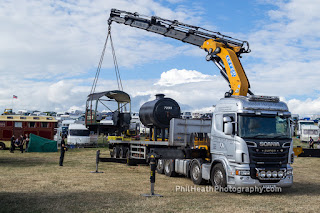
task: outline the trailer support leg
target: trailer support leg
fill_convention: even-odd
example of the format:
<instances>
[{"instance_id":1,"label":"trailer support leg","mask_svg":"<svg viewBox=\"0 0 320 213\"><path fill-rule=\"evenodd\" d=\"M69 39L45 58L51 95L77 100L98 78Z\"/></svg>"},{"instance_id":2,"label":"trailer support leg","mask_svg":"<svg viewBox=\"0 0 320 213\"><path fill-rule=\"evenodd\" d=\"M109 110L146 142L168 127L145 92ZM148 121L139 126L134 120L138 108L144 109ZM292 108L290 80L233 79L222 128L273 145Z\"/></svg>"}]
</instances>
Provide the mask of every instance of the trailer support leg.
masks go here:
<instances>
[{"instance_id":1,"label":"trailer support leg","mask_svg":"<svg viewBox=\"0 0 320 213\"><path fill-rule=\"evenodd\" d=\"M98 171L98 167L100 156L100 150L97 150L96 157L96 171L91 171L91 173L102 173L104 172L100 172Z\"/></svg>"},{"instance_id":2,"label":"trailer support leg","mask_svg":"<svg viewBox=\"0 0 320 213\"><path fill-rule=\"evenodd\" d=\"M151 193L149 194L141 194L141 196L148 197L163 197L163 196L159 194L155 194L154 192L155 178L156 164L156 160L154 155L151 155L150 158L150 163L151 173L150 177L151 189Z\"/></svg>"}]
</instances>

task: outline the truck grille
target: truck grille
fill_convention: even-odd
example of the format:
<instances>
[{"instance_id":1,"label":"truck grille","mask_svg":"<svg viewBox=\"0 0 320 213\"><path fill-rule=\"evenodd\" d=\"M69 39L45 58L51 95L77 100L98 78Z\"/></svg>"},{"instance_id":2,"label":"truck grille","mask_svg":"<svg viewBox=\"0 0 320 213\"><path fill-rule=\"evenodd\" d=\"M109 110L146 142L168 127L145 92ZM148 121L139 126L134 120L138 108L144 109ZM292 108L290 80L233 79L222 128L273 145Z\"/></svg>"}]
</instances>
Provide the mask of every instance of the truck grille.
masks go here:
<instances>
[{"instance_id":1,"label":"truck grille","mask_svg":"<svg viewBox=\"0 0 320 213\"><path fill-rule=\"evenodd\" d=\"M290 146L290 142L286 141L283 141L279 142L279 146L273 147L275 146L259 146L260 142L261 141L247 141L248 151L249 151L251 176L254 180L259 178L256 175L256 169L259 168L269 169L273 170L277 170L281 168L286 164L288 163L289 151ZM275 179L271 178L270 180L263 180L259 179L261 183L274 183L279 182L279 179Z\"/></svg>"},{"instance_id":2,"label":"truck grille","mask_svg":"<svg viewBox=\"0 0 320 213\"><path fill-rule=\"evenodd\" d=\"M290 142L286 141L282 142L278 142L280 146L273 147L275 146L260 146L258 145L260 141L254 142L250 141L247 142L249 153L250 158L250 162L251 166L253 164L257 167L269 167L280 166L288 163L289 147L290 149Z\"/></svg>"},{"instance_id":3,"label":"truck grille","mask_svg":"<svg viewBox=\"0 0 320 213\"><path fill-rule=\"evenodd\" d=\"M250 158L250 162L251 164L264 165L278 165L287 164L288 162L288 158L289 148L262 148L252 147L248 147L249 151Z\"/></svg>"}]
</instances>

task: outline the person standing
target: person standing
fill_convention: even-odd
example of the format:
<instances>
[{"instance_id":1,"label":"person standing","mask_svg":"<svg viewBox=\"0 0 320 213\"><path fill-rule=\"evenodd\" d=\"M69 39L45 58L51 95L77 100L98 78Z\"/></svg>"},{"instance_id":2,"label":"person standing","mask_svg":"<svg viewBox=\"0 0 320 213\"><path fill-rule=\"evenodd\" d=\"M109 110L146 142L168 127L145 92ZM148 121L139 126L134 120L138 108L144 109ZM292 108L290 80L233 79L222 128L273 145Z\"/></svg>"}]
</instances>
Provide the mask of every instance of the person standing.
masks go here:
<instances>
[{"instance_id":1,"label":"person standing","mask_svg":"<svg viewBox=\"0 0 320 213\"><path fill-rule=\"evenodd\" d=\"M65 153L66 148L65 139L65 135L62 136L61 145L61 149L60 158L59 165L62 166L63 166L64 155Z\"/></svg>"},{"instance_id":2,"label":"person standing","mask_svg":"<svg viewBox=\"0 0 320 213\"><path fill-rule=\"evenodd\" d=\"M309 148L312 149L314 149L314 141L312 137L310 136L309 144Z\"/></svg>"},{"instance_id":3,"label":"person standing","mask_svg":"<svg viewBox=\"0 0 320 213\"><path fill-rule=\"evenodd\" d=\"M22 154L24 150L23 148L25 141L22 135L21 134L19 139L20 141L20 150Z\"/></svg>"},{"instance_id":4,"label":"person standing","mask_svg":"<svg viewBox=\"0 0 320 213\"><path fill-rule=\"evenodd\" d=\"M20 146L20 144L21 142L19 137L18 136L15 140L15 147L17 147L17 150Z\"/></svg>"},{"instance_id":5,"label":"person standing","mask_svg":"<svg viewBox=\"0 0 320 213\"><path fill-rule=\"evenodd\" d=\"M14 153L15 147L15 139L14 135L12 135L11 140L11 142L10 153Z\"/></svg>"}]
</instances>

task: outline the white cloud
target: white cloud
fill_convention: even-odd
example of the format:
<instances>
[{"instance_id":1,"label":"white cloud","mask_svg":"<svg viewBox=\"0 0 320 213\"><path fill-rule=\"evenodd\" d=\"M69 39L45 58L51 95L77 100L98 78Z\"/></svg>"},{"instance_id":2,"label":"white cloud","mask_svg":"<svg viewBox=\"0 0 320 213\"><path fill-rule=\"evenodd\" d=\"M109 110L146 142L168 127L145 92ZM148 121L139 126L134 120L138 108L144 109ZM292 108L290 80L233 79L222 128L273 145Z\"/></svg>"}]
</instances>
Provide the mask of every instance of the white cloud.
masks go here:
<instances>
[{"instance_id":1,"label":"white cloud","mask_svg":"<svg viewBox=\"0 0 320 213\"><path fill-rule=\"evenodd\" d=\"M294 0L287 2L275 2L278 8L275 10L268 11L269 19L265 21L266 24L261 26L261 29L250 34L249 35L250 46L252 50L250 56L253 57L262 59L264 63L272 65L275 67L285 67L287 66L286 62L307 62L312 64L314 60L317 62L319 53L320 27L320 17L318 13L320 6L316 0L305 1L301 0Z\"/></svg>"},{"instance_id":2,"label":"white cloud","mask_svg":"<svg viewBox=\"0 0 320 213\"><path fill-rule=\"evenodd\" d=\"M193 112L198 113L212 113L215 109L215 107L213 106L209 106L211 107L206 107L194 109Z\"/></svg>"},{"instance_id":3,"label":"white cloud","mask_svg":"<svg viewBox=\"0 0 320 213\"><path fill-rule=\"evenodd\" d=\"M185 110L193 110L199 108L210 107L215 104L219 99L223 97L224 93L228 90L228 84L219 76L212 76L201 74L200 72L193 70L184 70L173 69L168 71L161 74L161 77L153 87L156 89L153 95L157 93L163 93L167 96L174 99L181 105L185 106Z\"/></svg>"},{"instance_id":4,"label":"white cloud","mask_svg":"<svg viewBox=\"0 0 320 213\"><path fill-rule=\"evenodd\" d=\"M111 7L148 15L154 15L191 24L204 26L210 24L206 22L201 8L182 5L181 0L169 0L176 5L176 9L166 7L164 1L142 0L94 0L86 0L75 3L70 1L34 1L20 0L20 2L7 0L0 3L0 22L2 30L0 36L0 82L0 108L10 107L13 93L19 97L13 103L16 108L64 111L74 106L82 107L90 90L93 79L77 79L79 75L94 77L94 73L90 74L88 70L94 70L100 57L102 47L107 31L107 20ZM241 37L249 41L252 52L241 59L255 94L276 95L284 97L307 96L304 100L292 99L286 101L293 113L319 113L319 99L317 94L320 90L319 60L320 50L320 17L318 13L320 6L317 0L311 1L294 0L277 2L277 9L268 12L269 18L261 28ZM163 93L176 100L187 109L194 110L210 107L220 99L229 88L226 82L219 76L204 75L197 70L188 70L180 68L162 72L161 77L151 76L152 79L123 80L124 88L134 99L137 109L144 101L153 100L156 93ZM169 43L167 38L141 30L112 24L112 33L119 65L127 67L134 67L159 60L164 61L179 56L194 55L203 57L203 51L190 45ZM96 92L117 88L115 81L100 79ZM103 66L108 68L113 66L112 58L108 50ZM274 4L273 1L263 1L268 3ZM215 30L213 25L210 29Z\"/></svg>"},{"instance_id":5,"label":"white cloud","mask_svg":"<svg viewBox=\"0 0 320 213\"><path fill-rule=\"evenodd\" d=\"M171 69L171 70L164 72L161 74L161 78L160 79L155 85L166 86L171 86L179 84L195 82L210 81L212 80L212 77L208 75L206 75L194 70L186 70L184 69L180 70L176 69Z\"/></svg>"},{"instance_id":6,"label":"white cloud","mask_svg":"<svg viewBox=\"0 0 320 213\"><path fill-rule=\"evenodd\" d=\"M74 85L69 82L67 84L66 82L62 80L49 86L48 91L48 99L50 102L57 103L64 102L69 100L71 95L70 92Z\"/></svg>"},{"instance_id":7,"label":"white cloud","mask_svg":"<svg viewBox=\"0 0 320 213\"><path fill-rule=\"evenodd\" d=\"M178 1L175 9L171 9L156 1L150 0L120 0L116 1L108 0L86 0L78 2L68 1L36 1L22 0L18 1L9 0L0 2L0 22L2 30L0 36L1 49L0 54L0 79L2 83L0 87L0 108L12 107L12 94L18 95L18 99L13 102L14 108L38 109L43 110L65 110L73 106L82 106L90 90L93 79L77 79L79 75L94 77L94 73L90 74L88 70L94 70L100 57L102 47L107 31L107 21L111 7L133 12L138 11L142 14L162 16L169 19L178 20L192 24L197 24L201 20L199 8L180 7ZM192 49L189 45L182 45L177 48L165 42L166 38L147 32L113 23L112 28L112 33L118 60L120 66L132 67L157 60L165 60L183 54ZM148 90L143 86L135 85L137 81L128 81L128 88L134 94ZM117 88L115 82L100 79L97 90L107 90L105 85L112 89ZM109 46L104 59L103 67L114 67ZM149 85L149 81L141 81ZM192 50L187 54L193 54Z\"/></svg>"},{"instance_id":8,"label":"white cloud","mask_svg":"<svg viewBox=\"0 0 320 213\"><path fill-rule=\"evenodd\" d=\"M264 3L273 4L278 8L268 12L269 19L264 20L265 24L260 25L260 29L254 31L248 35L248 39L252 52L248 55L244 55L244 66L251 84L252 91L256 94L267 95L273 95L286 97L306 97L299 100L296 98L286 99L290 109L295 113L319 113L318 99L320 88L320 77L318 69L320 62L319 56L320 26L320 17L318 13L320 6L317 0L304 1L302 0L294 0L290 1L264 1Z\"/></svg>"},{"instance_id":9,"label":"white cloud","mask_svg":"<svg viewBox=\"0 0 320 213\"><path fill-rule=\"evenodd\" d=\"M320 97L318 98L313 100L309 98L303 101L295 99L292 99L287 102L288 104L289 108L293 114L298 114L302 115L311 114L320 114Z\"/></svg>"},{"instance_id":10,"label":"white cloud","mask_svg":"<svg viewBox=\"0 0 320 213\"><path fill-rule=\"evenodd\" d=\"M132 99L132 107L133 111L139 111L140 106L147 101L154 100L157 93L162 93L169 97L174 99L181 105L183 109L188 110L198 109L206 107L210 107L215 104L222 97L227 89L227 83L221 77L213 76L207 76L210 81L207 80L203 74L190 70L176 70L170 70L171 75L179 78L181 71L187 75L196 73L198 77L196 81L188 79L184 83L165 85L155 84L158 82L164 82L168 80L166 75L161 75L161 79L129 80L123 80L124 91L128 93ZM19 94L19 99L14 101L14 111L22 108L44 110L66 111L77 106L84 109L86 99L91 87L86 80L63 80L55 82L41 82L35 83L31 81L24 81L14 90L13 94ZM100 79L95 92L117 89L116 81ZM9 95L2 100L0 98L0 106L4 107L10 106L12 97ZM90 78L90 83L93 81Z\"/></svg>"},{"instance_id":11,"label":"white cloud","mask_svg":"<svg viewBox=\"0 0 320 213\"><path fill-rule=\"evenodd\" d=\"M124 80L123 83L125 90L132 97L132 110L137 112L142 104L147 101L154 100L156 94L163 93L168 97L175 99L180 105L184 111L203 112L208 112L213 111L213 107L228 89L227 83L219 76L207 76L208 80L201 73L195 76L202 76L195 81L188 79L182 83L173 84L156 84L159 82L168 82L167 75L161 75L160 79L130 80ZM91 88L90 84L86 84L87 80L63 80L55 82L40 82L11 80L16 86L14 90L9 92L9 90L1 91L0 100L0 107L5 108L11 107L11 101L13 101L14 110L25 109L31 110L70 111L71 109L84 110L85 106L86 98ZM281 99L287 103L292 113L303 114L320 114L320 98L302 100L293 99L287 100L283 97ZM116 81L101 79L96 89L97 92L115 89L117 88ZM190 74L199 73L192 70L180 70L174 69L170 71L173 80L178 80L181 73ZM12 93L18 95L18 99L12 100ZM7 87L9 83L5 83L3 87ZM1 81L5 82L3 76ZM91 83L92 79L88 80Z\"/></svg>"},{"instance_id":12,"label":"white cloud","mask_svg":"<svg viewBox=\"0 0 320 213\"><path fill-rule=\"evenodd\" d=\"M90 90L90 86L86 84L87 80L76 80L46 81L38 82L30 80L25 80L10 78L8 79L4 76L0 76L0 80L2 83L1 87L6 88L0 96L0 109L9 108L13 107L14 111L21 109L35 110L50 111L66 111L70 106L74 105L81 106L85 104L86 97ZM19 99L12 99L12 94L17 95Z\"/></svg>"},{"instance_id":13,"label":"white cloud","mask_svg":"<svg viewBox=\"0 0 320 213\"><path fill-rule=\"evenodd\" d=\"M82 107L78 106L72 106L66 111L72 113L73 113L77 111L84 112L85 106L85 105L80 106Z\"/></svg>"},{"instance_id":14,"label":"white cloud","mask_svg":"<svg viewBox=\"0 0 320 213\"><path fill-rule=\"evenodd\" d=\"M116 1L108 0L86 0L78 2L66 1L32 1L22 0L18 2L11 0L0 2L0 22L2 30L0 36L1 51L0 56L0 72L9 72L6 74L16 77L23 75L28 78L46 79L71 77L86 73L97 65L100 56L103 43L106 37L109 12L112 7L133 12L138 11L142 14L151 15L156 14L171 19L176 19L190 23L200 22L199 12L192 8L187 8L183 11L178 8L175 10L168 8L153 0L120 0ZM112 24L112 33L117 52L118 61L121 66L132 66L156 60L164 60L183 53L184 47L175 48L171 45L164 42L165 38L146 32L116 24ZM113 67L110 51L106 52L104 67ZM160 54L164 57L153 57Z\"/></svg>"}]
</instances>

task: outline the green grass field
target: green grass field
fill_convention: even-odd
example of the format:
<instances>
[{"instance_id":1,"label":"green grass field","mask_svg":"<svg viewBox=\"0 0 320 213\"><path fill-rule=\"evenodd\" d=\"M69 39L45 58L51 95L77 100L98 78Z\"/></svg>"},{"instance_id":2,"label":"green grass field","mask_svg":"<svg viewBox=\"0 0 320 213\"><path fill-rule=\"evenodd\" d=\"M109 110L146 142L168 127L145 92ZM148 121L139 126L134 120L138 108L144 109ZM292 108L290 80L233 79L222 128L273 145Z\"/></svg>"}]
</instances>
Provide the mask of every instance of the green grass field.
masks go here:
<instances>
[{"instance_id":1,"label":"green grass field","mask_svg":"<svg viewBox=\"0 0 320 213\"><path fill-rule=\"evenodd\" d=\"M176 186L190 187L194 186L191 180L183 177L170 178L157 173L155 191L165 197L146 198L139 195L150 191L149 175L150 171L148 166L129 166L121 164L109 163L99 163L99 170L105 172L98 174L89 172L95 170L95 160L96 148L76 149L67 151L63 168L58 166L59 153L21 153L17 151L13 154L6 150L0 151L0 212L260 212L320 212L320 158L296 158L294 165L294 184L292 188L284 189L282 193L251 194L247 193L240 194L234 193L208 192L176 192ZM101 149L103 154L107 155L106 149Z\"/></svg>"}]
</instances>

